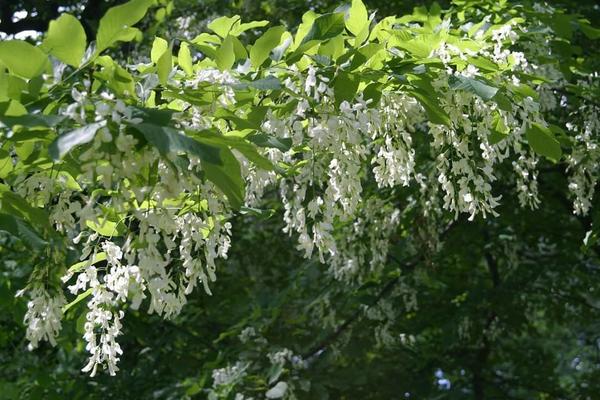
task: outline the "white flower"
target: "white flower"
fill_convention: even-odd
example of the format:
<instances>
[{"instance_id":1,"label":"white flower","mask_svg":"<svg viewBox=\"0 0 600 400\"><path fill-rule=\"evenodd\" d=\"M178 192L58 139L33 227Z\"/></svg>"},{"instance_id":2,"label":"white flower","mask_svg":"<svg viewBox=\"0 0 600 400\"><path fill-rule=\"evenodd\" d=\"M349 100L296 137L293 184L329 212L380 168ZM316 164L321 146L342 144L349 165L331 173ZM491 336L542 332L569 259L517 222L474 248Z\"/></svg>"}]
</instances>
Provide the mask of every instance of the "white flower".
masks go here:
<instances>
[{"instance_id":1,"label":"white flower","mask_svg":"<svg viewBox=\"0 0 600 400\"><path fill-rule=\"evenodd\" d=\"M40 341L48 340L54 346L57 344L55 338L61 329L62 307L66 302L62 295L52 296L41 286L36 286L28 292L31 299L27 304L27 310L24 318L24 322L27 327L26 338L29 342L28 349L31 350L37 348Z\"/></svg>"},{"instance_id":2,"label":"white flower","mask_svg":"<svg viewBox=\"0 0 600 400\"><path fill-rule=\"evenodd\" d=\"M272 388L268 390L265 394L265 396L269 399L278 399L284 397L285 394L288 388L288 386L286 382L282 381L280 381Z\"/></svg>"}]
</instances>

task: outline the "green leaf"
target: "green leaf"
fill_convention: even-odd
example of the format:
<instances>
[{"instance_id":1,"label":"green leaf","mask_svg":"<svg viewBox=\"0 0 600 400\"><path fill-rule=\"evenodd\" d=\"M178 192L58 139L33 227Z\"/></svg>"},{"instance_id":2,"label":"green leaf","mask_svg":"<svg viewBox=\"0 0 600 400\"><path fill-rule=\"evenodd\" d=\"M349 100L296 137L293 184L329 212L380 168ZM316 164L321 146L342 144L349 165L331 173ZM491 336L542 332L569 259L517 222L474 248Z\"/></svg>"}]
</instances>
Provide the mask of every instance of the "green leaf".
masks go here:
<instances>
[{"instance_id":1,"label":"green leaf","mask_svg":"<svg viewBox=\"0 0 600 400\"><path fill-rule=\"evenodd\" d=\"M344 14L342 13L328 13L330 14L325 14L318 17L314 20L311 28L307 34L300 43L303 44L313 40L322 41L335 37L343 32L345 27Z\"/></svg>"},{"instance_id":2,"label":"green leaf","mask_svg":"<svg viewBox=\"0 0 600 400\"><path fill-rule=\"evenodd\" d=\"M8 214L0 213L0 230L7 232L20 240L24 245L33 249L38 250L48 245L48 242L44 240L38 232L29 224L20 218Z\"/></svg>"},{"instance_id":3,"label":"green leaf","mask_svg":"<svg viewBox=\"0 0 600 400\"><path fill-rule=\"evenodd\" d=\"M5 150L0 148L0 179L5 179L8 174L13 170L13 161L11 156L9 152Z\"/></svg>"},{"instance_id":4,"label":"green leaf","mask_svg":"<svg viewBox=\"0 0 600 400\"><path fill-rule=\"evenodd\" d=\"M420 59L428 58L432 51L438 48L441 41L441 37L437 34L424 34L417 37L407 41L402 40L402 39L395 43L397 47L401 48L406 50L417 58Z\"/></svg>"},{"instance_id":5,"label":"green leaf","mask_svg":"<svg viewBox=\"0 0 600 400\"><path fill-rule=\"evenodd\" d=\"M163 54L169 50L169 46L167 41L166 40L159 37L155 37L152 47L151 52L151 61L156 64L163 55Z\"/></svg>"},{"instance_id":6,"label":"green leaf","mask_svg":"<svg viewBox=\"0 0 600 400\"><path fill-rule=\"evenodd\" d=\"M579 20L579 27L584 34L587 38L592 40L599 39L600 37L600 29L592 27L589 22L585 20Z\"/></svg>"},{"instance_id":7,"label":"green leaf","mask_svg":"<svg viewBox=\"0 0 600 400\"><path fill-rule=\"evenodd\" d=\"M218 35L222 38L224 38L230 34L231 34L235 24L239 24L241 19L239 15L236 15L232 17L223 16L215 19L208 24L206 27Z\"/></svg>"},{"instance_id":8,"label":"green leaf","mask_svg":"<svg viewBox=\"0 0 600 400\"><path fill-rule=\"evenodd\" d=\"M573 29L572 24L574 20L574 17L569 15L554 13L551 19L551 26L555 33L559 36L569 40L572 38L573 33Z\"/></svg>"},{"instance_id":9,"label":"green leaf","mask_svg":"<svg viewBox=\"0 0 600 400\"><path fill-rule=\"evenodd\" d=\"M448 126L451 126L451 121L450 117L440 105L437 94L431 83L431 77L423 75L412 75L406 74L410 82L415 87L408 90L408 92L415 97L424 108L429 118L432 123L441 124Z\"/></svg>"},{"instance_id":10,"label":"green leaf","mask_svg":"<svg viewBox=\"0 0 600 400\"><path fill-rule=\"evenodd\" d=\"M194 137L200 142L215 146L227 146L238 151L259 168L267 170L273 170L274 168L270 161L259 153L258 152L254 144L240 137L215 134L209 131L195 133Z\"/></svg>"},{"instance_id":11,"label":"green leaf","mask_svg":"<svg viewBox=\"0 0 600 400\"><path fill-rule=\"evenodd\" d=\"M492 99L496 94L498 92L498 88L493 87L486 84L479 80L472 78L460 75L458 76L452 76L449 81L450 88L457 90L464 90L469 91L477 95L483 99L487 101Z\"/></svg>"},{"instance_id":12,"label":"green leaf","mask_svg":"<svg viewBox=\"0 0 600 400\"><path fill-rule=\"evenodd\" d=\"M497 64L493 62L488 59L481 56L476 56L478 57L468 57L467 59L469 63L475 66L481 70L487 71L490 72L498 72L500 69Z\"/></svg>"},{"instance_id":13,"label":"green leaf","mask_svg":"<svg viewBox=\"0 0 600 400\"><path fill-rule=\"evenodd\" d=\"M182 68L185 73L189 76L193 75L193 66L191 54L188 43L182 41L177 57L179 66Z\"/></svg>"},{"instance_id":14,"label":"green leaf","mask_svg":"<svg viewBox=\"0 0 600 400\"><path fill-rule=\"evenodd\" d=\"M86 221L86 226L101 235L106 237L121 236L127 231L126 226L121 222L110 221L109 219L105 218L99 218L98 222L92 221L90 220Z\"/></svg>"},{"instance_id":15,"label":"green leaf","mask_svg":"<svg viewBox=\"0 0 600 400\"><path fill-rule=\"evenodd\" d=\"M513 84L508 85L509 89L518 96L522 98L525 98L530 97L535 100L539 99L539 94L532 87L521 82L519 85L511 85Z\"/></svg>"},{"instance_id":16,"label":"green leaf","mask_svg":"<svg viewBox=\"0 0 600 400\"><path fill-rule=\"evenodd\" d=\"M496 94L492 99L498 106L498 108L504 111L511 112L512 110L512 104L510 99L503 93L499 90Z\"/></svg>"},{"instance_id":17,"label":"green leaf","mask_svg":"<svg viewBox=\"0 0 600 400\"><path fill-rule=\"evenodd\" d=\"M226 70L231 69L235 61L235 57L233 44L233 40L231 36L227 36L223 41L218 49L216 50L215 59L217 66L220 70Z\"/></svg>"},{"instance_id":18,"label":"green leaf","mask_svg":"<svg viewBox=\"0 0 600 400\"><path fill-rule=\"evenodd\" d=\"M427 114L429 119L432 123L445 125L447 126L451 126L451 120L449 115L440 107L438 102L428 94L423 92L420 88L407 91L414 97L418 100L425 110Z\"/></svg>"},{"instance_id":19,"label":"green leaf","mask_svg":"<svg viewBox=\"0 0 600 400\"><path fill-rule=\"evenodd\" d=\"M244 60L248 59L248 53L245 47L242 43L238 38L234 36L230 36L233 45L233 49L235 57L235 61L240 60Z\"/></svg>"},{"instance_id":20,"label":"green leaf","mask_svg":"<svg viewBox=\"0 0 600 400\"><path fill-rule=\"evenodd\" d=\"M88 265L92 265L98 262L106 260L106 254L105 252L101 252L95 254L91 262L88 260L83 261L76 263L72 265L68 268L68 272L73 273L80 271L82 269Z\"/></svg>"},{"instance_id":21,"label":"green leaf","mask_svg":"<svg viewBox=\"0 0 600 400\"><path fill-rule=\"evenodd\" d=\"M157 68L157 74L159 78L159 82L165 86L172 68L172 57L171 50L168 45L167 41L159 37L156 37L153 43L151 54L151 61L156 64Z\"/></svg>"},{"instance_id":22,"label":"green leaf","mask_svg":"<svg viewBox=\"0 0 600 400\"><path fill-rule=\"evenodd\" d=\"M79 66L86 50L87 40L85 31L80 22L73 16L69 14L62 14L59 18L50 22L48 31L46 37L43 42L41 48L61 61L75 67Z\"/></svg>"},{"instance_id":23,"label":"green leaf","mask_svg":"<svg viewBox=\"0 0 600 400\"><path fill-rule=\"evenodd\" d=\"M103 67L101 70L94 73L95 77L103 81L105 85L121 96L135 96L135 83L133 77L128 71L113 60L108 56L101 56L96 59L96 64Z\"/></svg>"},{"instance_id":24,"label":"green leaf","mask_svg":"<svg viewBox=\"0 0 600 400\"><path fill-rule=\"evenodd\" d=\"M167 109L160 109L139 107L131 106L132 116L140 118L144 120L144 122L151 123L157 125L169 125L172 119L172 117L175 111Z\"/></svg>"},{"instance_id":25,"label":"green leaf","mask_svg":"<svg viewBox=\"0 0 600 400\"><path fill-rule=\"evenodd\" d=\"M277 90L281 89L281 83L277 77L271 76L267 76L267 77L260 79L252 81L240 81L239 83L232 85L235 89L240 90L245 89L249 87L254 88L258 90Z\"/></svg>"},{"instance_id":26,"label":"green leaf","mask_svg":"<svg viewBox=\"0 0 600 400\"><path fill-rule=\"evenodd\" d=\"M272 148L276 148L284 152L289 150L292 145L292 138L279 138L272 135L261 133L257 134L253 134L245 137L250 141L260 147Z\"/></svg>"},{"instance_id":27,"label":"green leaf","mask_svg":"<svg viewBox=\"0 0 600 400\"><path fill-rule=\"evenodd\" d=\"M248 30L256 28L263 27L269 24L269 21L265 20L260 20L262 21L254 21L247 23L242 23L234 24L233 28L231 30L230 34L234 36L238 36L242 33Z\"/></svg>"},{"instance_id":28,"label":"green leaf","mask_svg":"<svg viewBox=\"0 0 600 400\"><path fill-rule=\"evenodd\" d=\"M30 205L24 198L9 190L7 186L4 185L0 191L0 212L6 213L13 216L20 218L32 225L40 228L50 234L54 232L47 213L42 209Z\"/></svg>"},{"instance_id":29,"label":"green leaf","mask_svg":"<svg viewBox=\"0 0 600 400\"><path fill-rule=\"evenodd\" d=\"M53 127L57 125L61 122L67 117L63 116L55 115L31 114L25 114L27 115L15 116L0 116L0 127L7 127L12 128L17 125L22 126L29 128L44 127Z\"/></svg>"},{"instance_id":30,"label":"green leaf","mask_svg":"<svg viewBox=\"0 0 600 400\"><path fill-rule=\"evenodd\" d=\"M132 0L124 4L110 8L100 20L96 40L96 54L98 54L118 41L130 41L134 39L138 31L130 27L142 19L146 13L152 2L151 0Z\"/></svg>"},{"instance_id":31,"label":"green leaf","mask_svg":"<svg viewBox=\"0 0 600 400\"><path fill-rule=\"evenodd\" d=\"M333 38L320 45L318 51L319 55L326 56L331 59L336 60L342 55L344 54L345 50L345 42L343 36L337 36Z\"/></svg>"},{"instance_id":32,"label":"green leaf","mask_svg":"<svg viewBox=\"0 0 600 400\"><path fill-rule=\"evenodd\" d=\"M356 75L340 71L337 76L334 83L334 90L335 102L338 107L343 101L352 102L356 94L360 81L360 80Z\"/></svg>"},{"instance_id":33,"label":"green leaf","mask_svg":"<svg viewBox=\"0 0 600 400\"><path fill-rule=\"evenodd\" d=\"M141 132L147 141L157 148L162 155L166 157L170 155L189 154L217 165L221 163L220 153L219 148L201 143L194 139L179 132L173 128L153 124L144 122L144 123L132 125L130 126Z\"/></svg>"},{"instance_id":34,"label":"green leaf","mask_svg":"<svg viewBox=\"0 0 600 400\"><path fill-rule=\"evenodd\" d=\"M88 297L92 294L93 288L90 288L85 291L79 294L74 300L67 304L62 307L62 314L66 313L69 309L76 305L83 300Z\"/></svg>"},{"instance_id":35,"label":"green leaf","mask_svg":"<svg viewBox=\"0 0 600 400\"><path fill-rule=\"evenodd\" d=\"M500 114L495 114L492 127L491 132L488 138L490 144L495 144L505 139L508 135L509 131L505 124L503 119Z\"/></svg>"},{"instance_id":36,"label":"green leaf","mask_svg":"<svg viewBox=\"0 0 600 400\"><path fill-rule=\"evenodd\" d=\"M241 174L241 168L237 160L231 151L227 146L219 146L222 164L218 165L206 160L202 160L202 168L206 174L207 179L213 182L227 197L232 207L238 211L243 204L245 193L244 181Z\"/></svg>"},{"instance_id":37,"label":"green leaf","mask_svg":"<svg viewBox=\"0 0 600 400\"><path fill-rule=\"evenodd\" d=\"M559 161L562 155L562 150L560 144L550 129L541 125L536 123L532 123L530 128L526 132L527 140L533 151L540 155L545 157L555 163Z\"/></svg>"},{"instance_id":38,"label":"green leaf","mask_svg":"<svg viewBox=\"0 0 600 400\"><path fill-rule=\"evenodd\" d=\"M89 142L93 140L97 131L106 125L106 121L99 121L82 127L60 136L51 143L48 149L50 156L55 160L59 160L67 153L75 147Z\"/></svg>"},{"instance_id":39,"label":"green leaf","mask_svg":"<svg viewBox=\"0 0 600 400\"><path fill-rule=\"evenodd\" d=\"M370 108L378 105L380 101L382 95L382 91L384 84L377 82L373 82L365 87L363 92L363 96L364 100L371 100L371 103L369 105Z\"/></svg>"},{"instance_id":40,"label":"green leaf","mask_svg":"<svg viewBox=\"0 0 600 400\"><path fill-rule=\"evenodd\" d=\"M21 40L7 40L5 41L0 41L0 62L4 64L13 74L29 79L33 78L41 74L49 63L47 56L41 49Z\"/></svg>"},{"instance_id":41,"label":"green leaf","mask_svg":"<svg viewBox=\"0 0 600 400\"><path fill-rule=\"evenodd\" d=\"M346 29L356 36L358 36L362 32L365 27L369 25L368 13L366 8L364 4L361 0L352 0L351 6L348 12L348 16L345 22Z\"/></svg>"},{"instance_id":42,"label":"green leaf","mask_svg":"<svg viewBox=\"0 0 600 400\"><path fill-rule=\"evenodd\" d=\"M260 67L269 57L270 52L279 45L282 36L286 29L282 26L277 26L269 29L259 38L256 41L250 50L250 58L252 65L256 68Z\"/></svg>"}]
</instances>

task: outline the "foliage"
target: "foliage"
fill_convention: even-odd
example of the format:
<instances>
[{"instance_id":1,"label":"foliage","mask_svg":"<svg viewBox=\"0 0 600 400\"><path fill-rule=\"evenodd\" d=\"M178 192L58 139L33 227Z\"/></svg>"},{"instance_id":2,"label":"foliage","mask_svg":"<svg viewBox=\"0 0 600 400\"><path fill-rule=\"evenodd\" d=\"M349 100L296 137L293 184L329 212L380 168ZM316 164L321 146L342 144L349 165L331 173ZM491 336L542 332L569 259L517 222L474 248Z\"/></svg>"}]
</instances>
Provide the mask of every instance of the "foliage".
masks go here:
<instances>
[{"instance_id":1,"label":"foliage","mask_svg":"<svg viewBox=\"0 0 600 400\"><path fill-rule=\"evenodd\" d=\"M2 316L0 388L6 398L120 398L125 391L137 397L233 399L268 398L592 398L598 391L598 315L598 217L596 186L600 172L598 30L584 17L540 3L456 0L445 8L433 3L400 17L372 14L360 0L321 13L307 11L295 29L263 20L247 22L237 15L215 18L196 36L154 35L124 61L118 47L143 40L148 15L159 21L178 13L169 1L133 0L107 10L92 33L68 12L56 17L39 44L12 39L0 42L0 225L3 274L0 280ZM24 353L22 321L31 352Z\"/></svg>"}]
</instances>

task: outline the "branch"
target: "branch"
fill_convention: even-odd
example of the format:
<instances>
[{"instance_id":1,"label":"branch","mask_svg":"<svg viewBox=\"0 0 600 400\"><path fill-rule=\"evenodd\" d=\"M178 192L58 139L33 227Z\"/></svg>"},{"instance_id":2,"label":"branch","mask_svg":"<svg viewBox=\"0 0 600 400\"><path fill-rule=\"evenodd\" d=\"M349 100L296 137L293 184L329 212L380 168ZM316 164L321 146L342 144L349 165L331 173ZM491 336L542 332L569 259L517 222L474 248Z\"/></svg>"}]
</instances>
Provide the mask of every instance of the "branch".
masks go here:
<instances>
[{"instance_id":1,"label":"branch","mask_svg":"<svg viewBox=\"0 0 600 400\"><path fill-rule=\"evenodd\" d=\"M332 333L304 354L303 357L309 364L315 359L319 357L325 350L339 338L346 329L361 318L363 311L361 310L357 310ZM374 306L383 298L392 291L395 285L399 282L400 278L396 277L389 280L379 292L373 301L367 306L367 310ZM411 262L404 264L405 269L413 270L424 257L424 253L422 253ZM440 234L439 239L443 239L448 233L452 227L456 225L455 222L451 222L445 227L444 231ZM400 265L402 265L402 262L389 254L389 257Z\"/></svg>"},{"instance_id":2,"label":"branch","mask_svg":"<svg viewBox=\"0 0 600 400\"><path fill-rule=\"evenodd\" d=\"M345 321L332 333L302 356L309 364L314 359L320 356L326 349L328 347L337 340L346 329L359 319L363 313L362 310L356 310L351 317ZM384 297L388 294L399 281L399 277L395 277L386 283L386 284L367 308L368 309L375 305ZM414 267L417 263L415 262L406 265L409 267Z\"/></svg>"}]
</instances>

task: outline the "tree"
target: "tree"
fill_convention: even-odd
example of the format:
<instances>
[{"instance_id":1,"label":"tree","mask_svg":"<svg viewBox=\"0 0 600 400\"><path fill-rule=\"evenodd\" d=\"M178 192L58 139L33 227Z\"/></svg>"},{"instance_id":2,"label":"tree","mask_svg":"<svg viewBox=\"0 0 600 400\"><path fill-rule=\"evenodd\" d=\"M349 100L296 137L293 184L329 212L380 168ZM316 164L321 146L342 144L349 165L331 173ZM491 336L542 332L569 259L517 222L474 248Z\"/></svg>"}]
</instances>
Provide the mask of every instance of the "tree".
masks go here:
<instances>
[{"instance_id":1,"label":"tree","mask_svg":"<svg viewBox=\"0 0 600 400\"><path fill-rule=\"evenodd\" d=\"M580 15L540 4L457 0L446 6L418 7L400 18L370 13L360 0L320 13L306 12L295 30L229 15L214 19L195 37L180 36L177 28L160 36L160 22L182 13L150 0L134 0L107 10L93 33L69 13L55 15L40 44L8 39L0 43L0 228L2 232L2 364L0 384L7 398L120 398L125 390L136 397L234 399L265 398L594 398L599 373L597 316L598 220L596 185L600 171L597 40L600 31ZM24 353L24 337L33 351ZM126 43L129 54L118 51Z\"/></svg>"}]
</instances>

